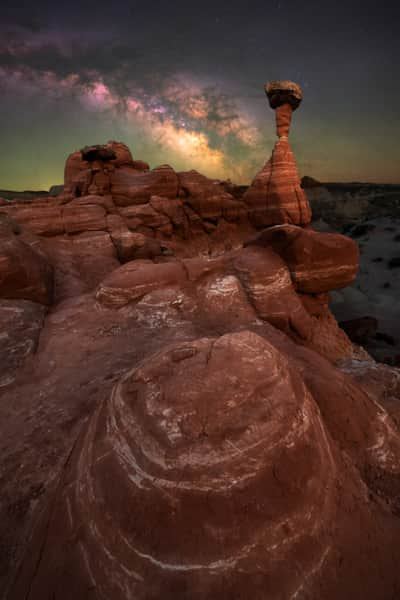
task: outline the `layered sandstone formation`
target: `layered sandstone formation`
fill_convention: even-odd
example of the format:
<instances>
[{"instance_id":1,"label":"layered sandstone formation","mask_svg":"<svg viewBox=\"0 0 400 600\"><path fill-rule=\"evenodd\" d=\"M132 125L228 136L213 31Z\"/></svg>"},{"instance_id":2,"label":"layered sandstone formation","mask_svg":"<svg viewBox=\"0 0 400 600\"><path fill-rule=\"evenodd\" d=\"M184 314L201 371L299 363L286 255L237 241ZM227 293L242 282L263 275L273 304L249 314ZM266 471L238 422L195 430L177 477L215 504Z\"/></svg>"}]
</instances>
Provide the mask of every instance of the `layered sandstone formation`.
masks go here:
<instances>
[{"instance_id":1,"label":"layered sandstone formation","mask_svg":"<svg viewBox=\"0 0 400 600\"><path fill-rule=\"evenodd\" d=\"M67 159L64 192L56 198L41 198L28 202L6 202L0 209L0 390L0 482L2 489L0 516L0 578L7 600L40 600L82 598L125 600L237 598L334 600L342 598L385 600L398 596L400 548L399 496L400 492L399 376L395 369L382 368L340 328L329 310L329 292L349 285L356 276L359 256L357 243L344 235L319 233L309 227L310 213L306 197L298 192L298 175L287 139L292 111L301 102L301 90L291 82L276 82L265 87L272 108L276 109L278 141L268 167L258 175L243 199L232 184L210 180L195 171L177 173L167 164L151 170L121 143L87 146Z\"/></svg>"},{"instance_id":2,"label":"layered sandstone formation","mask_svg":"<svg viewBox=\"0 0 400 600\"><path fill-rule=\"evenodd\" d=\"M203 337L169 345L123 375L108 398L97 407L67 464L50 514L39 524L32 547L22 567L11 598L50 599L56 594L62 600L73 596L117 599L228 598L304 598L335 600L339 597L389 598L396 588L399 527L374 498L382 498L395 509L398 504L400 436L388 414L351 381L328 363L295 350L272 334L262 335L245 330L216 337Z\"/></svg>"},{"instance_id":3,"label":"layered sandstone formation","mask_svg":"<svg viewBox=\"0 0 400 600\"><path fill-rule=\"evenodd\" d=\"M257 228L286 223L303 226L309 224L311 220L311 212L307 198L301 186L296 164L288 139L292 113L299 105L302 99L302 91L298 85L289 81L278 81L266 84L265 89L270 105L276 112L276 128L278 139L274 147L271 157L256 176L243 197L250 210L251 221Z\"/></svg>"},{"instance_id":4,"label":"layered sandstone formation","mask_svg":"<svg viewBox=\"0 0 400 600\"><path fill-rule=\"evenodd\" d=\"M317 232L311 229L304 229L291 225L277 225L265 230L246 242L245 246L253 245L272 248L288 265L295 288L302 292L316 294L345 287L354 281L358 270L359 254L359 247L351 238L338 234Z\"/></svg>"},{"instance_id":5,"label":"layered sandstone formation","mask_svg":"<svg viewBox=\"0 0 400 600\"><path fill-rule=\"evenodd\" d=\"M34 243L27 242L21 234L19 226L5 215L0 214L0 298L19 299L29 300L43 304L50 304L53 299L53 273L50 265L43 254L36 248Z\"/></svg>"},{"instance_id":6,"label":"layered sandstone formation","mask_svg":"<svg viewBox=\"0 0 400 600\"><path fill-rule=\"evenodd\" d=\"M38 198L28 202L7 202L0 211L16 221L28 232L38 237L38 246L46 254L56 271L55 300L65 299L68 287L74 295L78 286L65 285L65 279L81 279L80 291L96 286L108 271L119 263L139 258L154 258L166 255L192 256L200 254L206 256L220 254L234 247L240 247L243 239L254 233L246 204L229 193L223 183L212 180L195 171L177 173L167 164L151 170L143 161L133 160L129 149L120 142L110 142L102 146L90 146L71 154L66 161L64 191L56 198ZM62 278L57 275L62 271Z\"/></svg>"}]
</instances>

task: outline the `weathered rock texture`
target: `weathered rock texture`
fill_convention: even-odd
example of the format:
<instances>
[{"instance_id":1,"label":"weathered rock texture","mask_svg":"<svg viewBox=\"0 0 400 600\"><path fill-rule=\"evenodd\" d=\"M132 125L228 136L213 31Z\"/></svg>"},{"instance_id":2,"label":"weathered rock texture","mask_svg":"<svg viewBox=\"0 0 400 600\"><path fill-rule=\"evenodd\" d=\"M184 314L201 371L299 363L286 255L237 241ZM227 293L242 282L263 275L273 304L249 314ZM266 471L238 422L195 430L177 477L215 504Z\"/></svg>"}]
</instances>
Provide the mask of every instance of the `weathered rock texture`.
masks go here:
<instances>
[{"instance_id":1,"label":"weathered rock texture","mask_svg":"<svg viewBox=\"0 0 400 600\"><path fill-rule=\"evenodd\" d=\"M285 598L336 599L340 597L389 598L396 588L398 551L391 543L400 535L398 522L393 529L373 498L376 493L397 505L396 492L386 482L396 480L399 489L400 436L388 414L347 378L325 362L318 365L322 372L309 372L302 377L298 365L308 360L284 351L282 346L248 330L212 338L207 337L171 344L125 374L114 388L109 398L98 406L67 464L52 509L39 529L10 598L28 597L33 600L52 598L56 589L58 598L85 597L89 589L93 598L134 599L211 598Z\"/></svg>"},{"instance_id":2,"label":"weathered rock texture","mask_svg":"<svg viewBox=\"0 0 400 600\"><path fill-rule=\"evenodd\" d=\"M167 164L151 170L119 142L86 147L67 158L64 192L57 197L2 204L0 213L0 319L2 326L0 353L0 540L0 582L8 600L70 598L154 599L267 598L271 600L361 598L387 599L398 595L400 458L400 444L393 401L400 388L392 372L383 372L363 349L353 344L329 312L329 292L352 282L358 267L358 245L346 236L319 233L306 226L308 205L292 201L297 190L287 137L291 112L302 99L298 87L282 81L267 88L267 94L276 110L279 140L270 165L272 204L250 204L231 183L211 180L194 171L177 173ZM363 364L363 386L359 384L352 365Z\"/></svg>"},{"instance_id":3,"label":"weathered rock texture","mask_svg":"<svg viewBox=\"0 0 400 600\"><path fill-rule=\"evenodd\" d=\"M43 305L25 300L8 300L0 299L0 340L1 350L0 373L0 389L13 383L19 369L24 365L25 361L35 353L37 348L41 329L43 325L46 310Z\"/></svg>"},{"instance_id":4,"label":"weathered rock texture","mask_svg":"<svg viewBox=\"0 0 400 600\"><path fill-rule=\"evenodd\" d=\"M293 282L297 290L307 293L316 294L342 288L350 284L355 278L358 270L359 252L358 245L351 239L343 235L317 232L310 229L304 229L291 225L282 225L268 228L244 244L271 247L275 252L281 256L289 268Z\"/></svg>"},{"instance_id":5,"label":"weathered rock texture","mask_svg":"<svg viewBox=\"0 0 400 600\"><path fill-rule=\"evenodd\" d=\"M17 299L23 299L44 304L51 304L53 296L53 273L50 265L44 256L21 238L18 226L10 224L12 220L4 219L0 213L0 298Z\"/></svg>"},{"instance_id":6,"label":"weathered rock texture","mask_svg":"<svg viewBox=\"0 0 400 600\"><path fill-rule=\"evenodd\" d=\"M311 211L306 195L300 184L300 180L293 154L288 141L292 111L296 109L302 100L302 93L298 85L287 81L279 81L266 84L265 88L271 107L276 110L276 126L279 139L276 143L271 157L255 178L243 197L250 210L250 217L253 224L258 227L287 223L304 226L311 222Z\"/></svg>"}]
</instances>

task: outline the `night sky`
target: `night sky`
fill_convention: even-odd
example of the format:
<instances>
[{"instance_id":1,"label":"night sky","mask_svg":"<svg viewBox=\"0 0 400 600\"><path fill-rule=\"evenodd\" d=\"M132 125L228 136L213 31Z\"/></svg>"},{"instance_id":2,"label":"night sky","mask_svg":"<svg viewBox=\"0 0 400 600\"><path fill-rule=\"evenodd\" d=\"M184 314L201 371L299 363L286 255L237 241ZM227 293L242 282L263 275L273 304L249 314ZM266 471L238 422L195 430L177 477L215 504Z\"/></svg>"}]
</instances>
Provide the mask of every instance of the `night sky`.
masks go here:
<instances>
[{"instance_id":1,"label":"night sky","mask_svg":"<svg viewBox=\"0 0 400 600\"><path fill-rule=\"evenodd\" d=\"M275 137L274 112L269 108L263 87L267 80L291 79L302 85L304 101L293 117L290 138L301 176L307 174L323 181L364 181L400 183L400 2L389 0L379 2L348 0L344 2L281 0L212 2L208 0L193 1L71 0L62 4L55 0L27 2L3 0L0 21L0 189L48 189L51 184L62 183L64 163L69 153L85 145L116 140L127 143L135 159L147 160L151 167L167 163L179 171L194 168L211 177L228 178L237 183L249 183L271 153Z\"/></svg>"}]
</instances>

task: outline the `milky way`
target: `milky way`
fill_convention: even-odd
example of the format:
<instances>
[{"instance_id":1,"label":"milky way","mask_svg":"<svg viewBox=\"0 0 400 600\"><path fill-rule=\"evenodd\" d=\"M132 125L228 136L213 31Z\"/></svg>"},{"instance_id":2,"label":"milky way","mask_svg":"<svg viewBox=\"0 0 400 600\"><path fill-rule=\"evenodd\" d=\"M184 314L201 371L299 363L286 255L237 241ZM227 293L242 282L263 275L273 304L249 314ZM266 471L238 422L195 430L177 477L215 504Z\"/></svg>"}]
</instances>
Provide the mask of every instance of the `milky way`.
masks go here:
<instances>
[{"instance_id":1,"label":"milky way","mask_svg":"<svg viewBox=\"0 0 400 600\"><path fill-rule=\"evenodd\" d=\"M179 1L172 6L158 1L143 7L131 2L113 6L100 2L70 2L67 8L40 2L31 9L13 4L6 6L0 32L0 126L2 134L0 188L46 188L61 181L65 156L84 145L115 139L128 143L135 158L146 160L153 167L166 162L178 170L196 169L212 177L229 178L238 183L248 183L267 159L275 139L274 116L267 103L262 86L267 79L292 78L304 88L304 102L294 116L291 138L301 172L325 180L355 180L391 182L400 181L398 142L400 131L398 69L396 55L400 55L400 45L394 24L400 10L390 1L382 13L374 3L351 1L346 15L330 4L310 2L300 8L295 1L234 3L228 6L209 1L194 9Z\"/></svg>"}]
</instances>

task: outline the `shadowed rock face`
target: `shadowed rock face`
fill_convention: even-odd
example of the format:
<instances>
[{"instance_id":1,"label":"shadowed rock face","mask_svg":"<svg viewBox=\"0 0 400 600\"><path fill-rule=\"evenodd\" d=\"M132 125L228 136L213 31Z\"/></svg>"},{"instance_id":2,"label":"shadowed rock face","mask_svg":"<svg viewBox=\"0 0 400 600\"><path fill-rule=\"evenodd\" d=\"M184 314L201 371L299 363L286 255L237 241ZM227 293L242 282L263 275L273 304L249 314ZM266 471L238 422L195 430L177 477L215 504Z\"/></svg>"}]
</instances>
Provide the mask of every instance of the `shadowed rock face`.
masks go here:
<instances>
[{"instance_id":1,"label":"shadowed rock face","mask_svg":"<svg viewBox=\"0 0 400 600\"><path fill-rule=\"evenodd\" d=\"M245 243L246 247L254 245L271 248L284 259L289 268L296 289L302 292L317 294L331 290L343 288L351 283L357 275L359 256L358 245L348 237L339 234L321 233L308 229L304 229L291 225L282 225L269 228L258 234L252 239Z\"/></svg>"},{"instance_id":2,"label":"shadowed rock face","mask_svg":"<svg viewBox=\"0 0 400 600\"><path fill-rule=\"evenodd\" d=\"M1 351L0 374L0 389L12 384L19 370L28 358L32 356L36 352L38 344L40 332L44 321L46 309L42 304L25 300L10 300L0 299L0 335Z\"/></svg>"},{"instance_id":3,"label":"shadowed rock face","mask_svg":"<svg viewBox=\"0 0 400 600\"><path fill-rule=\"evenodd\" d=\"M81 151L82 159L89 162L92 162L96 160L109 161L117 158L115 153L113 149L106 146L96 145L92 146L85 146Z\"/></svg>"},{"instance_id":4,"label":"shadowed rock face","mask_svg":"<svg viewBox=\"0 0 400 600\"><path fill-rule=\"evenodd\" d=\"M53 297L53 271L46 258L27 243L19 235L19 228L8 224L4 219L0 219L0 298L29 300L43 304L51 304Z\"/></svg>"}]
</instances>

